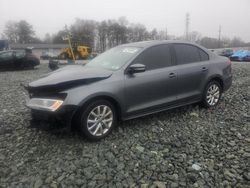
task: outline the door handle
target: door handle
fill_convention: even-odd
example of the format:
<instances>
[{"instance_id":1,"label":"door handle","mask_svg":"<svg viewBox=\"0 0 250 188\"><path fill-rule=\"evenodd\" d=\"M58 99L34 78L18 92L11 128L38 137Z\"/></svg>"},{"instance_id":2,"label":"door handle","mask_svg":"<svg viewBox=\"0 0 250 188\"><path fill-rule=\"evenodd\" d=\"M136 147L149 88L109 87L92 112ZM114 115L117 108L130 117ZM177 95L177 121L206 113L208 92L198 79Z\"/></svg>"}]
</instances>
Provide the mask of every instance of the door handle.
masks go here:
<instances>
[{"instance_id":1,"label":"door handle","mask_svg":"<svg viewBox=\"0 0 250 188\"><path fill-rule=\"evenodd\" d=\"M206 67L202 67L202 72L204 72L208 70L208 68Z\"/></svg>"},{"instance_id":2,"label":"door handle","mask_svg":"<svg viewBox=\"0 0 250 188\"><path fill-rule=\"evenodd\" d=\"M170 73L169 76L169 78L173 78L177 76L176 75L175 73Z\"/></svg>"}]
</instances>

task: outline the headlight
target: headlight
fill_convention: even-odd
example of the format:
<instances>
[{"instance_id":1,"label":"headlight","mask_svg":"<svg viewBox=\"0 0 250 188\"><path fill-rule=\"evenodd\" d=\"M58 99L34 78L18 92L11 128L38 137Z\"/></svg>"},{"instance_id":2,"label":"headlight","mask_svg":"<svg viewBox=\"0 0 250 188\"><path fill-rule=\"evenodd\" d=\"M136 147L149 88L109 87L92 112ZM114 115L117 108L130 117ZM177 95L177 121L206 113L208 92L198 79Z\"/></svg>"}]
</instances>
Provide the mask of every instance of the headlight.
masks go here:
<instances>
[{"instance_id":1,"label":"headlight","mask_svg":"<svg viewBox=\"0 0 250 188\"><path fill-rule=\"evenodd\" d=\"M51 99L37 98L33 98L29 100L26 105L30 108L33 109L39 109L37 110L41 109L51 111L56 111L63 103L63 101L61 100Z\"/></svg>"}]
</instances>

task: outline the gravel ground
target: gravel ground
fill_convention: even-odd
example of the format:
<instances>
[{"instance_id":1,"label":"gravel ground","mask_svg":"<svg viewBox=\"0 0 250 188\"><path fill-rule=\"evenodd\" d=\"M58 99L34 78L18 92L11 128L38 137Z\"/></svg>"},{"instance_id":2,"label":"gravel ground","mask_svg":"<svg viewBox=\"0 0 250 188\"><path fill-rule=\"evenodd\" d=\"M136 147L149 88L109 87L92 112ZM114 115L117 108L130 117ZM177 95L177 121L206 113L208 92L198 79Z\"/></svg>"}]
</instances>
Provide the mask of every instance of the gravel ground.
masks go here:
<instances>
[{"instance_id":1,"label":"gravel ground","mask_svg":"<svg viewBox=\"0 0 250 188\"><path fill-rule=\"evenodd\" d=\"M84 187L178 187L250 187L250 63L233 63L234 79L232 88L224 95L220 104L215 109L205 110L196 105L192 105L121 123L110 136L99 142L90 142L80 136L74 131L66 132L54 131L55 125L39 124L31 126L29 110L24 105L27 94L20 84L31 81L48 72L47 64L43 64L35 70L0 72L0 187Z\"/></svg>"}]
</instances>

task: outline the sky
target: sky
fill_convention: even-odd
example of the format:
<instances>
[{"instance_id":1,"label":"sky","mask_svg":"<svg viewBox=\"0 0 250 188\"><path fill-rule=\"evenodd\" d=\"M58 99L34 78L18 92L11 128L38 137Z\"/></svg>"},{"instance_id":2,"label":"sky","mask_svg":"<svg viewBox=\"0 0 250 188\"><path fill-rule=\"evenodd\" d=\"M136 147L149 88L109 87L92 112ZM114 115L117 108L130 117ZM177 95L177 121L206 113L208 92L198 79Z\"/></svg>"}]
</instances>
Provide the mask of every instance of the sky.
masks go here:
<instances>
[{"instance_id":1,"label":"sky","mask_svg":"<svg viewBox=\"0 0 250 188\"><path fill-rule=\"evenodd\" d=\"M87 19L92 19L98 21L109 19L117 19L120 17L125 16L130 23L139 23L143 24L150 30L154 28L161 30L167 29L169 35L182 36L185 32L185 17L186 13L190 13L190 23L189 30L198 32L205 36L218 38L219 28L221 24L221 33L222 37L232 37L237 36L241 38L246 42L250 42L250 0L147 0L61 0L0 0L0 33L3 32L6 22L10 20L14 21L25 20L32 24L37 36L43 38L47 32L52 34L63 28L65 24L69 25L73 23L76 18Z\"/></svg>"}]
</instances>

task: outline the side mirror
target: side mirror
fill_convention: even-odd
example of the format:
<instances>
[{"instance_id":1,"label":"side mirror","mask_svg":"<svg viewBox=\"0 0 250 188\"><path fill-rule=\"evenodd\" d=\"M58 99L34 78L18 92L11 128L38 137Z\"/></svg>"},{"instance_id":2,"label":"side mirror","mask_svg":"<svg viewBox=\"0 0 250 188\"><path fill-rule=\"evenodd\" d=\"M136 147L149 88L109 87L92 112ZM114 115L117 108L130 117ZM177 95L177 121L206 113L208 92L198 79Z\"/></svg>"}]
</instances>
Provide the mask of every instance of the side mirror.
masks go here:
<instances>
[{"instance_id":1,"label":"side mirror","mask_svg":"<svg viewBox=\"0 0 250 188\"><path fill-rule=\"evenodd\" d=\"M128 73L132 74L136 73L145 72L146 68L146 66L142 64L135 64L131 65L128 69Z\"/></svg>"}]
</instances>

